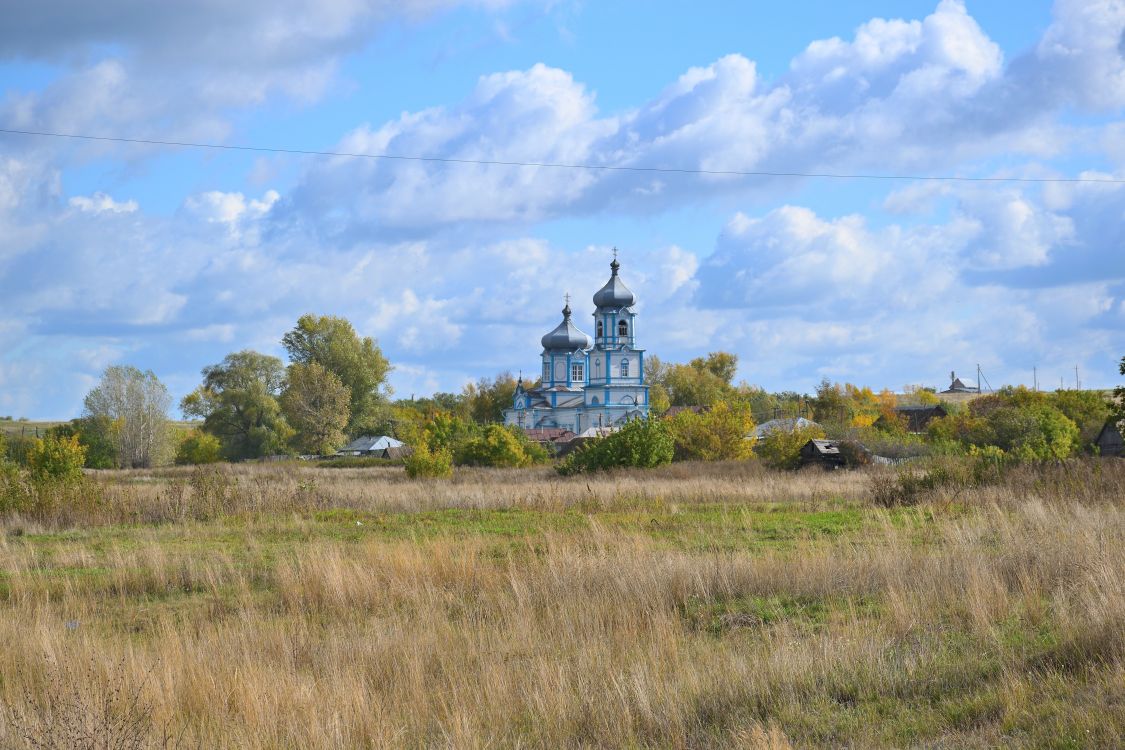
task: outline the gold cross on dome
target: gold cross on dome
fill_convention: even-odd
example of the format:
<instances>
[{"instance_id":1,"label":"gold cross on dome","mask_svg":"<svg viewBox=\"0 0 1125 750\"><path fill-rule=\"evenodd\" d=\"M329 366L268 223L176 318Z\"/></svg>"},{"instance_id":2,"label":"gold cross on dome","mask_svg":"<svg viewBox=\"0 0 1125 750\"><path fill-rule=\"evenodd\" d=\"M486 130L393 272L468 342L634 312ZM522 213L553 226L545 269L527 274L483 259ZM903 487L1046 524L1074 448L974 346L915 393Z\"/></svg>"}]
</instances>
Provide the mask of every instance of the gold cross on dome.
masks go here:
<instances>
[{"instance_id":1,"label":"gold cross on dome","mask_svg":"<svg viewBox=\"0 0 1125 750\"><path fill-rule=\"evenodd\" d=\"M614 245L612 252L613 252L614 260L616 260L618 256L618 250Z\"/></svg>"},{"instance_id":2,"label":"gold cross on dome","mask_svg":"<svg viewBox=\"0 0 1125 750\"><path fill-rule=\"evenodd\" d=\"M564 299L566 304L569 305L570 294L569 293L565 293L564 295Z\"/></svg>"}]
</instances>

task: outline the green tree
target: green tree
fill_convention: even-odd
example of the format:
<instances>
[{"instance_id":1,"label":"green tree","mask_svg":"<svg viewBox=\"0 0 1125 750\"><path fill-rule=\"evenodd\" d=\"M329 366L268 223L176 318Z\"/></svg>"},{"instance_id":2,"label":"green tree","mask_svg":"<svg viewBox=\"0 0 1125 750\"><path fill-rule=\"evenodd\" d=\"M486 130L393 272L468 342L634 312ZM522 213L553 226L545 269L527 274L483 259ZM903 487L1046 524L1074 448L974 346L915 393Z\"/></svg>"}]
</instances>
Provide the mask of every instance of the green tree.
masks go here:
<instances>
[{"instance_id":1,"label":"green tree","mask_svg":"<svg viewBox=\"0 0 1125 750\"><path fill-rule=\"evenodd\" d=\"M95 416L91 415L72 420L67 423L49 428L48 433L61 437L77 436L80 442L86 449L86 468L99 469L111 469L119 466L116 434L118 425L107 416Z\"/></svg>"},{"instance_id":2,"label":"green tree","mask_svg":"<svg viewBox=\"0 0 1125 750\"><path fill-rule=\"evenodd\" d=\"M204 431L217 437L221 442L223 456L232 461L287 452L287 443L293 432L282 415L277 399L284 380L284 366L278 358L247 350L227 355L221 363L203 368L203 384L181 401L181 408L186 416L202 418Z\"/></svg>"},{"instance_id":3,"label":"green tree","mask_svg":"<svg viewBox=\"0 0 1125 750\"><path fill-rule=\"evenodd\" d=\"M619 430L603 438L594 439L569 455L555 468L560 474L569 475L592 471L626 467L649 468L670 463L674 456L674 441L670 430L664 420L631 420Z\"/></svg>"},{"instance_id":4,"label":"green tree","mask_svg":"<svg viewBox=\"0 0 1125 750\"><path fill-rule=\"evenodd\" d=\"M1093 442L1112 413L1112 406L1101 392L1088 390L1061 390L1053 393L1050 403L1078 425L1080 433L1079 440L1083 448L1092 449Z\"/></svg>"},{"instance_id":5,"label":"green tree","mask_svg":"<svg viewBox=\"0 0 1125 750\"><path fill-rule=\"evenodd\" d=\"M386 422L388 411L387 397L390 389L386 384L387 375L392 368L375 341L369 337L360 337L345 318L307 314L300 317L295 328L283 336L282 343L293 363L302 364L316 363L336 376L350 393L349 418L345 431L351 437L367 433L374 434Z\"/></svg>"},{"instance_id":6,"label":"green tree","mask_svg":"<svg viewBox=\"0 0 1125 750\"><path fill-rule=\"evenodd\" d=\"M334 452L346 442L344 430L348 426L350 395L349 390L336 375L315 362L290 364L284 389L280 397L279 403L288 423L296 432L291 442L300 452L326 455Z\"/></svg>"},{"instance_id":7,"label":"green tree","mask_svg":"<svg viewBox=\"0 0 1125 750\"><path fill-rule=\"evenodd\" d=\"M85 416L103 426L110 423L118 467L127 468L149 467L165 463L171 455L171 426L167 415L172 401L167 389L151 370L144 372L133 366L111 366L106 369L99 384L84 397Z\"/></svg>"},{"instance_id":8,"label":"green tree","mask_svg":"<svg viewBox=\"0 0 1125 750\"><path fill-rule=\"evenodd\" d=\"M758 455L767 465L777 469L794 469L798 467L800 462L800 450L809 440L825 438L825 431L818 426L812 425L788 431L780 429L770 433L755 444L755 451Z\"/></svg>"},{"instance_id":9,"label":"green tree","mask_svg":"<svg viewBox=\"0 0 1125 750\"><path fill-rule=\"evenodd\" d=\"M217 437L197 429L193 429L184 435L180 442L176 452L175 461L176 465L196 465L214 463L221 460L221 444Z\"/></svg>"},{"instance_id":10,"label":"green tree","mask_svg":"<svg viewBox=\"0 0 1125 750\"><path fill-rule=\"evenodd\" d=\"M33 478L40 480L74 481L81 478L87 450L80 443L76 435L64 437L49 435L41 439L35 439L29 458L28 467Z\"/></svg>"},{"instance_id":11,"label":"green tree","mask_svg":"<svg viewBox=\"0 0 1125 750\"><path fill-rule=\"evenodd\" d=\"M1029 404L1023 406L1009 405L995 409L987 418L996 435L996 445L1016 457L1025 460L1063 459L1069 457L1079 446L1079 430L1076 424L1056 408L1043 404Z\"/></svg>"},{"instance_id":12,"label":"green tree","mask_svg":"<svg viewBox=\"0 0 1125 750\"><path fill-rule=\"evenodd\" d=\"M731 405L726 402L718 402L708 410L701 413L684 410L668 421L675 442L675 456L677 460L696 460L709 461L746 459L752 455L753 441L747 438L755 426L749 405L744 403Z\"/></svg>"}]
</instances>

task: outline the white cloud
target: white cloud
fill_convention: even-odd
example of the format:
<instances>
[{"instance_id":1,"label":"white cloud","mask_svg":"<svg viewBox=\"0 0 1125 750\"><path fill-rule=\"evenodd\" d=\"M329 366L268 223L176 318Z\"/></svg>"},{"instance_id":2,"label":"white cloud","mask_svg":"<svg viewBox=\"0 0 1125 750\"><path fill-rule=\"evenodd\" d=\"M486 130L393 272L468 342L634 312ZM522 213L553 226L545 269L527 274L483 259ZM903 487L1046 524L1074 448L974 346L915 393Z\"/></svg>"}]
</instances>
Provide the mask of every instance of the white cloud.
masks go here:
<instances>
[{"instance_id":1,"label":"white cloud","mask_svg":"<svg viewBox=\"0 0 1125 750\"><path fill-rule=\"evenodd\" d=\"M115 213L135 213L139 207L135 200L117 201L105 193L98 192L90 196L74 196L68 200L69 205L83 212L92 213L110 212Z\"/></svg>"},{"instance_id":2,"label":"white cloud","mask_svg":"<svg viewBox=\"0 0 1125 750\"><path fill-rule=\"evenodd\" d=\"M346 135L337 148L351 152L507 162L557 163L727 171L930 171L975 173L991 159L1003 156L1055 156L1079 135L1057 115L1075 102L1070 80L1090 74L1109 80L1122 63L1116 49L1072 50L1083 62L1060 59L1058 39L1080 38L1096 19L1099 38L1122 34L1125 20L1103 2L1093 10L1062 2L1041 45L1005 68L1001 53L958 0L944 0L923 21L874 20L861 26L850 41L835 38L811 43L777 82L762 81L754 62L734 53L705 66L688 70L650 102L620 114L598 115L592 92L566 72L539 64L529 69L484 76L460 104L410 113L376 128L365 124ZM524 224L551 217L596 212L656 212L719 192L755 192L760 196L791 188L795 182L784 178L746 180L724 175L699 176L445 163L338 159L312 166L278 215L287 222L301 221L342 242L377 230L425 234L443 226L500 222ZM1085 96L1082 106L1099 104Z\"/></svg>"}]
</instances>

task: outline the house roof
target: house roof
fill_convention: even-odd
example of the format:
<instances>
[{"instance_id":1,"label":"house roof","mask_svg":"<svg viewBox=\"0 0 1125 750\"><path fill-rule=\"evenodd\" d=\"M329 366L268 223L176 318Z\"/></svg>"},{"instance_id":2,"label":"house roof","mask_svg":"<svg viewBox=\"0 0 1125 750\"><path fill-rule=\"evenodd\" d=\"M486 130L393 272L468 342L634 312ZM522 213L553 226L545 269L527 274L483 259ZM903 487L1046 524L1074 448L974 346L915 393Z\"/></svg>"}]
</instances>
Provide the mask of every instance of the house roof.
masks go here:
<instances>
[{"instance_id":1,"label":"house roof","mask_svg":"<svg viewBox=\"0 0 1125 750\"><path fill-rule=\"evenodd\" d=\"M816 452L821 455L840 455L839 445L838 441L834 441L814 439L806 443L806 447L811 444Z\"/></svg>"},{"instance_id":2,"label":"house roof","mask_svg":"<svg viewBox=\"0 0 1125 750\"><path fill-rule=\"evenodd\" d=\"M538 442L567 442L575 437L575 432L564 428L524 428L524 433L530 440Z\"/></svg>"},{"instance_id":3,"label":"house roof","mask_svg":"<svg viewBox=\"0 0 1125 750\"><path fill-rule=\"evenodd\" d=\"M792 432L798 429L819 426L818 424L803 417L795 418L782 418L770 420L755 427L750 436L759 439L763 438L774 432Z\"/></svg>"},{"instance_id":4,"label":"house roof","mask_svg":"<svg viewBox=\"0 0 1125 750\"><path fill-rule=\"evenodd\" d=\"M340 450L344 452L384 450L390 448L394 448L405 447L404 443L394 438L385 436L362 436L357 438Z\"/></svg>"}]
</instances>

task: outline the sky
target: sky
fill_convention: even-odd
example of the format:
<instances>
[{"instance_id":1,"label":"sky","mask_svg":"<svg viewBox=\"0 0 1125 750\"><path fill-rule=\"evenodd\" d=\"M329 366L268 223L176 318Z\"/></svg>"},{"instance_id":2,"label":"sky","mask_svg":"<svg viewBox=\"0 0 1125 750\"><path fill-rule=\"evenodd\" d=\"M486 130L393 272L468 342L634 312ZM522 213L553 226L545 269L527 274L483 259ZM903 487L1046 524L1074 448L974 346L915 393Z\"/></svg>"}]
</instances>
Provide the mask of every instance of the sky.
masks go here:
<instances>
[{"instance_id":1,"label":"sky","mask_svg":"<svg viewBox=\"0 0 1125 750\"><path fill-rule=\"evenodd\" d=\"M915 0L661 3L564 0L169 0L46 0L9 6L0 29L0 129L263 148L464 160L456 163L178 147L0 133L0 415L69 420L108 365L127 364L155 371L177 400L200 383L200 370L243 348L283 356L280 338L305 313L343 316L377 341L394 366L390 381L396 397L423 396L504 371L538 373L539 338L558 323L565 293L585 331L616 246L624 280L638 297L638 343L664 361L683 361L722 349L739 355L738 380L773 390L811 391L822 378L902 391L906 385L947 386L950 370L973 377L978 363L990 383L1075 387L1112 387L1125 346L1125 0ZM709 174L715 172L975 178L956 181ZM473 163L497 161L642 168L635 170L570 169Z\"/></svg>"}]
</instances>

